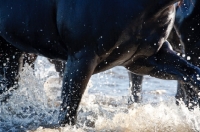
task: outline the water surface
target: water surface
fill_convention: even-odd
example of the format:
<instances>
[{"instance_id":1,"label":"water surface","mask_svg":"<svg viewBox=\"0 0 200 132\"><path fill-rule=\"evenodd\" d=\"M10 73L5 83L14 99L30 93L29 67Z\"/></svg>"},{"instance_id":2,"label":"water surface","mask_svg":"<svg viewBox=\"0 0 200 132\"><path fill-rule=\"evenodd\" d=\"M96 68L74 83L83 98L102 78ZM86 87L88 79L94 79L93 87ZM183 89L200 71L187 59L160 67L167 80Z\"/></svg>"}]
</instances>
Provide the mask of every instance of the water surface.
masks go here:
<instances>
[{"instance_id":1,"label":"water surface","mask_svg":"<svg viewBox=\"0 0 200 132\"><path fill-rule=\"evenodd\" d=\"M200 131L200 113L197 108L193 111L189 111L182 105L179 106L175 105L175 101L174 96L176 92L176 88L177 82L175 81L162 80L153 78L145 75L142 86L143 88L142 95L143 99L141 104L136 104L128 105L127 100L130 94L128 76L126 69L122 67L116 67L103 73L97 74L92 76L82 100L78 113L78 121L76 127L71 127L69 126L56 128L54 129L44 128L41 126L50 126L57 123L58 112L61 99L60 97L61 83L62 83L54 69L54 66L49 63L45 58L41 57L37 60L35 72L28 65L20 75L20 88L8 94L12 94L7 103L0 104L0 132L10 131L11 132L25 131L30 132L34 131L37 132L169 132L195 132Z\"/></svg>"}]
</instances>

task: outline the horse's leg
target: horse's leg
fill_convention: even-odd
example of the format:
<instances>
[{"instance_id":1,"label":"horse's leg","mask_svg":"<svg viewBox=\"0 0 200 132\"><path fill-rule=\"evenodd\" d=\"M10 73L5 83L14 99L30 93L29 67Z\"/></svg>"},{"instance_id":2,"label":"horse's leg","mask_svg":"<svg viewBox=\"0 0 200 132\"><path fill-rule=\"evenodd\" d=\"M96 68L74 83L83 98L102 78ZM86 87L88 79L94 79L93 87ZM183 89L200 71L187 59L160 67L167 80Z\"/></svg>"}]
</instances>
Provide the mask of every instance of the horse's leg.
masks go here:
<instances>
[{"instance_id":1,"label":"horse's leg","mask_svg":"<svg viewBox=\"0 0 200 132\"><path fill-rule=\"evenodd\" d=\"M186 87L184 86L188 84L184 84L183 85L182 81L178 81L177 86L177 92L175 96L176 100L176 104L179 105L180 101L182 101L187 105L188 104L187 99L187 94L185 93L187 93L185 88Z\"/></svg>"},{"instance_id":2,"label":"horse's leg","mask_svg":"<svg viewBox=\"0 0 200 132\"><path fill-rule=\"evenodd\" d=\"M149 75L163 79L178 80L180 80L185 83L191 84L198 87L200 86L199 76L200 74L200 69L197 67L191 64L185 60L181 57L177 55L174 51L170 49L170 45L166 40L158 52L149 57L142 56L136 60L131 64L125 66L129 69L129 70L138 74L144 74Z\"/></svg>"},{"instance_id":3,"label":"horse's leg","mask_svg":"<svg viewBox=\"0 0 200 132\"><path fill-rule=\"evenodd\" d=\"M175 98L176 96L176 102L179 106L180 100L181 102L182 100L189 109L194 109L195 107L199 106L198 90L197 89L193 89L191 85L182 83L181 81L178 81L177 92Z\"/></svg>"},{"instance_id":4,"label":"horse's leg","mask_svg":"<svg viewBox=\"0 0 200 132\"><path fill-rule=\"evenodd\" d=\"M182 84L181 82L180 87L178 87L178 91L177 92L181 91L180 92L179 94L178 92L177 95L177 102L178 102L181 96L181 95L186 98L181 98L186 105L189 109L192 109L198 106L200 107L200 102L198 93L200 92L197 90L193 90L190 85ZM190 42L192 43L192 47L190 44L186 43L185 42L185 47L187 47L186 50L187 48L185 55L186 57L190 57L191 58L187 61L189 62L196 66L200 67L200 62L198 57L200 56L199 52L200 42L200 41L196 41L198 42ZM185 95L181 94L181 93L185 93ZM181 92L182 91L184 90L186 92Z\"/></svg>"},{"instance_id":5,"label":"horse's leg","mask_svg":"<svg viewBox=\"0 0 200 132\"><path fill-rule=\"evenodd\" d=\"M130 82L129 86L131 90L131 94L132 94L128 101L129 104L136 102L137 103L141 102L141 98L142 99L140 95L141 95L142 88L142 84L143 76L134 74L130 72L128 73ZM180 39L177 33L173 27L172 30L167 40L169 41L173 48L173 50L174 50L179 53L183 54L184 52L184 45L182 44L181 43ZM182 98L187 95L180 94L182 93L178 93L177 93L177 97L180 98L180 97ZM184 89L181 89L180 88L177 92L180 90L183 92L182 90ZM184 86L180 86L179 88L183 87Z\"/></svg>"},{"instance_id":6,"label":"horse's leg","mask_svg":"<svg viewBox=\"0 0 200 132\"><path fill-rule=\"evenodd\" d=\"M131 94L128 100L128 104L136 103L140 103L142 99L141 93L142 89L142 84L143 76L141 75L137 75L130 72L128 72L129 78L129 85L131 93Z\"/></svg>"},{"instance_id":7,"label":"horse's leg","mask_svg":"<svg viewBox=\"0 0 200 132\"><path fill-rule=\"evenodd\" d=\"M191 87L191 85L182 83L181 81L178 81L176 97L176 102L178 105L181 100L182 100L189 109L193 109L195 107L199 105L198 100L198 90L193 90ZM180 54L184 54L185 52L185 46L181 40L180 35L177 34L181 34L173 28L168 38L168 40L172 46L174 50ZM198 51L197 51L199 46L196 46L194 45L195 48L190 51L193 52L190 56L194 56L195 57L191 57L192 59L188 62L193 62L191 63L197 66L198 64L198 58L196 61L195 59L197 55L196 56L193 53L198 53Z\"/></svg>"},{"instance_id":8,"label":"horse's leg","mask_svg":"<svg viewBox=\"0 0 200 132\"><path fill-rule=\"evenodd\" d=\"M192 85L182 83L181 81L178 81L176 97L176 103L179 104L182 100L189 109L193 109L195 107L199 105L198 100L198 93L197 91L192 89L191 86ZM172 46L174 50L180 54L184 54L185 52L185 46L181 40L180 35L177 34L180 33L176 31L175 28L173 28L168 38L168 40ZM198 60L192 60L195 59L197 55L192 54L191 56L196 56L194 57L190 57L193 59L189 61L191 62L195 65L197 66ZM198 51L196 52L195 51L199 49L195 47L199 47L200 46L192 46L196 48L190 51L193 51L191 52L198 53Z\"/></svg>"},{"instance_id":9,"label":"horse's leg","mask_svg":"<svg viewBox=\"0 0 200 132\"><path fill-rule=\"evenodd\" d=\"M13 46L11 45L2 38L0 36L0 94L4 93L6 91L11 87L16 88L18 87L18 78L17 78L19 66L19 59L22 53L21 51L17 49ZM1 98L1 101L5 100L5 98Z\"/></svg>"},{"instance_id":10,"label":"horse's leg","mask_svg":"<svg viewBox=\"0 0 200 132\"><path fill-rule=\"evenodd\" d=\"M59 118L59 124L63 125L67 123L68 124L74 125L76 120L77 112L78 107L81 100L81 98L84 92L88 82L90 78L94 71L97 64L97 55L93 52L89 52L88 49L86 53L85 50L78 52L77 54L68 56L68 59L65 68L63 81L62 94L62 101Z\"/></svg>"},{"instance_id":11,"label":"horse's leg","mask_svg":"<svg viewBox=\"0 0 200 132\"><path fill-rule=\"evenodd\" d=\"M62 61L58 60L48 59L50 63L51 62L53 65L54 63L55 69L59 74L60 77L63 77L63 75L65 67L65 63Z\"/></svg>"}]
</instances>

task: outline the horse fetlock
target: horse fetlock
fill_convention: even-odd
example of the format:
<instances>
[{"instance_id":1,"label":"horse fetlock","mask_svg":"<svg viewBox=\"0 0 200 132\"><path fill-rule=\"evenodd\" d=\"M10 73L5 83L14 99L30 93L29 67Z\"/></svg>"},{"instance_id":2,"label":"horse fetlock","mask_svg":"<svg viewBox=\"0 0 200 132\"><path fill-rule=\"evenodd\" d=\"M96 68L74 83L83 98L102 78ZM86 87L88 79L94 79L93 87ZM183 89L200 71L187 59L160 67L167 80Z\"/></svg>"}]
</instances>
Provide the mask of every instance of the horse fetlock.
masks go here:
<instances>
[{"instance_id":1,"label":"horse fetlock","mask_svg":"<svg viewBox=\"0 0 200 132\"><path fill-rule=\"evenodd\" d=\"M77 117L76 119L76 115L77 111L76 113L76 108L75 108L68 106L66 106L68 107L64 109L62 108L61 107L60 112L58 120L59 120L59 124L62 126L65 126L66 124L71 125L75 125L76 121Z\"/></svg>"},{"instance_id":2,"label":"horse fetlock","mask_svg":"<svg viewBox=\"0 0 200 132\"><path fill-rule=\"evenodd\" d=\"M66 98L67 101L64 101L61 105L59 117L59 124L62 125L67 124L71 125L75 125L77 117L77 112L78 106L80 102L80 98L69 98L69 96L67 100Z\"/></svg>"}]
</instances>

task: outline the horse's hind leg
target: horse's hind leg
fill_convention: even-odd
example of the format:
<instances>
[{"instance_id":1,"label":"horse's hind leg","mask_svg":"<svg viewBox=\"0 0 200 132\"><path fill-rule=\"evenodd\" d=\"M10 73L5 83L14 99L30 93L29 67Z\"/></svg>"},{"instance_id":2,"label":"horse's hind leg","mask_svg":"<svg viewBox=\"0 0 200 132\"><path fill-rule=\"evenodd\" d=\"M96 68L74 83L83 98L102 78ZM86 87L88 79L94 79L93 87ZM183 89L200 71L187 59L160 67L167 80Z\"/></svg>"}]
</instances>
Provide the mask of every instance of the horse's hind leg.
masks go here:
<instances>
[{"instance_id":1,"label":"horse's hind leg","mask_svg":"<svg viewBox=\"0 0 200 132\"><path fill-rule=\"evenodd\" d=\"M177 92L175 98L176 96L176 102L178 106L180 103L180 101L183 101L188 109L194 109L194 108L199 106L199 102L198 89L192 88L194 87L188 84L185 84L180 81L178 81Z\"/></svg>"},{"instance_id":2,"label":"horse's hind leg","mask_svg":"<svg viewBox=\"0 0 200 132\"><path fill-rule=\"evenodd\" d=\"M127 65L127 68L131 71L136 72L134 73L149 75L163 79L176 80L180 80L186 84L192 85L194 86L193 89L195 89L194 87L200 88L200 82L198 77L200 74L200 69L197 67L189 63L181 57L177 55L176 54L173 50L170 49L170 46L168 42L166 41L162 46L159 51L155 54L149 57L145 57L143 56L129 65Z\"/></svg>"},{"instance_id":3,"label":"horse's hind leg","mask_svg":"<svg viewBox=\"0 0 200 132\"><path fill-rule=\"evenodd\" d=\"M53 65L54 63L55 69L59 74L60 77L63 77L63 75L65 67L65 62L59 60L49 59L48 58L49 62L51 62Z\"/></svg>"},{"instance_id":4,"label":"horse's hind leg","mask_svg":"<svg viewBox=\"0 0 200 132\"><path fill-rule=\"evenodd\" d=\"M140 103L142 99L141 93L142 89L142 84L143 76L141 75L137 75L133 73L129 72L128 71L129 79L129 85L131 93L130 97L128 99L128 104L136 103Z\"/></svg>"},{"instance_id":5,"label":"horse's hind leg","mask_svg":"<svg viewBox=\"0 0 200 132\"><path fill-rule=\"evenodd\" d=\"M17 84L18 78L17 78L19 66L19 59L22 53L21 51L17 49L13 46L7 42L2 38L0 36L0 95L6 91L10 88L13 87L13 88L17 88ZM5 100L3 99L1 98L1 100Z\"/></svg>"}]
</instances>

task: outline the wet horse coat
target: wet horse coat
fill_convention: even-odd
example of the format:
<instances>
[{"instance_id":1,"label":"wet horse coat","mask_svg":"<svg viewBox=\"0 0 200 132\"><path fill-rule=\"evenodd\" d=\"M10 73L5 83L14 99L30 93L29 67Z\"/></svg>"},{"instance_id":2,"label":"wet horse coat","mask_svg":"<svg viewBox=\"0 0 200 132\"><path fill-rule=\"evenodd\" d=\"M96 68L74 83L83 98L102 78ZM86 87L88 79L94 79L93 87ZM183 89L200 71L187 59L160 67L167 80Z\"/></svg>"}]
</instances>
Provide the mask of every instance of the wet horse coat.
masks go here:
<instances>
[{"instance_id":1,"label":"wet horse coat","mask_svg":"<svg viewBox=\"0 0 200 132\"><path fill-rule=\"evenodd\" d=\"M57 59L67 61L65 68L62 89L62 101L59 119L60 124L70 123L74 124L76 119L76 112L87 84L92 74L107 70L115 66L123 66L134 73L143 74L165 79L181 79L185 82L192 84L198 87L200 83L197 79L196 74L200 74L200 69L192 65L174 53L170 48L169 44L166 40L170 32L173 25L175 13L175 7L173 4L179 0L142 0L138 1L134 0L123 1L119 0L112 1L102 0L49 0L42 1L34 0L25 1L21 0L8 0L6 1L0 0L0 32L1 40L11 44L22 51L29 52L45 56L52 59ZM8 66L11 70L13 66ZM187 80L182 79L187 78Z\"/></svg>"},{"instance_id":2,"label":"wet horse coat","mask_svg":"<svg viewBox=\"0 0 200 132\"><path fill-rule=\"evenodd\" d=\"M196 0L183 0L180 4L176 4L176 11L174 27L168 39L172 45L173 49L179 53L184 54L181 56L185 56L185 60L186 59L193 64L199 67L200 64L199 59L200 54L199 50L200 46L200 10L199 5L200 7L200 2ZM178 99L182 99L189 108L193 108L194 106L199 105L198 94L198 90L196 89L191 89L193 86L186 84L181 83L179 80L176 98ZM142 79L143 78L141 75L137 75L130 73L129 74L131 85L132 97L129 99L130 103L135 102L140 102L141 100L141 96L139 96L141 92L142 88L141 89Z\"/></svg>"},{"instance_id":3,"label":"wet horse coat","mask_svg":"<svg viewBox=\"0 0 200 132\"><path fill-rule=\"evenodd\" d=\"M180 37L181 42L184 46L185 52L185 58L191 63L199 67L200 65L200 57L199 59L200 53L200 10L199 5L200 7L200 1L196 0L183 0L181 5L177 8L177 12L176 14L174 26L178 35L179 39ZM193 86L186 84L179 83L179 87L182 89L178 89L177 99L178 98L180 98L181 96L188 106L191 106L191 104L195 105L199 105L200 104L198 94L199 91L197 89L195 90L190 89L193 87Z\"/></svg>"}]
</instances>

